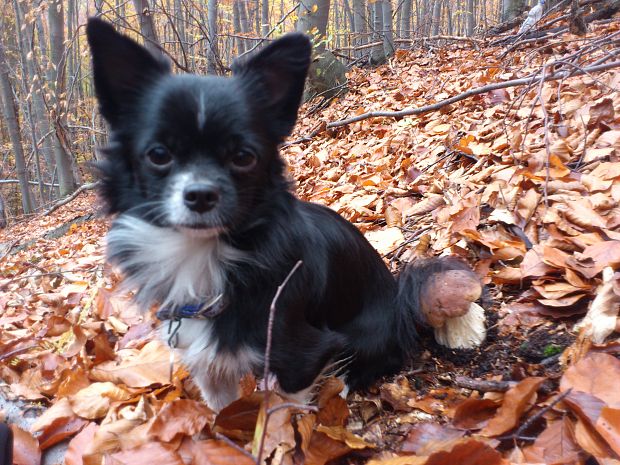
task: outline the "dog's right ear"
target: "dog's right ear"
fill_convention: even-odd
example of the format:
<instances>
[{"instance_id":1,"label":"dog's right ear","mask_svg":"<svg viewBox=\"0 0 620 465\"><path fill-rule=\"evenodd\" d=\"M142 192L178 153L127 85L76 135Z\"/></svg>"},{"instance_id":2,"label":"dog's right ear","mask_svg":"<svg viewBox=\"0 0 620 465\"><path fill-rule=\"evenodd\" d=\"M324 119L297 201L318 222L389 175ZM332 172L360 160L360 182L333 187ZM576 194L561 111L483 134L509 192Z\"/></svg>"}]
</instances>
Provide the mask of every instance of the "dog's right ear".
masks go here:
<instances>
[{"instance_id":1,"label":"dog's right ear","mask_svg":"<svg viewBox=\"0 0 620 465\"><path fill-rule=\"evenodd\" d=\"M162 59L155 58L149 51L131 39L115 31L109 23L96 18L90 18L86 28L88 40L91 49L95 89L99 104L100 112L112 127L117 125L121 116L133 107L142 91L160 77L170 73L170 66Z\"/></svg>"}]
</instances>

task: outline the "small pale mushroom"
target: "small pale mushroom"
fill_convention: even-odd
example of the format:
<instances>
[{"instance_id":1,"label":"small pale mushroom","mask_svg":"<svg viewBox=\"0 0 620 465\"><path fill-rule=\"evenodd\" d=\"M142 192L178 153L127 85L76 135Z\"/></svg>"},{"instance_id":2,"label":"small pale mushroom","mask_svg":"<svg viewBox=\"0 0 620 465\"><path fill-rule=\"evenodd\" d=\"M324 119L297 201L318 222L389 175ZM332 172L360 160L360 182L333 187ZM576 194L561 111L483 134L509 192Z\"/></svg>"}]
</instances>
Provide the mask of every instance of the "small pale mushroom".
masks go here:
<instances>
[{"instance_id":1,"label":"small pale mushroom","mask_svg":"<svg viewBox=\"0 0 620 465\"><path fill-rule=\"evenodd\" d=\"M592 302L588 311L583 320L576 325L577 330L583 328L584 333L594 344L602 344L604 341L612 332L620 330L620 320L617 318L620 310L620 297L614 289L616 282L614 270L610 267L606 267L603 271L603 281L596 291L596 296Z\"/></svg>"},{"instance_id":2,"label":"small pale mushroom","mask_svg":"<svg viewBox=\"0 0 620 465\"><path fill-rule=\"evenodd\" d=\"M484 309L474 302L479 299L482 292L482 287L479 279L473 272L461 270L450 270L433 274L425 284L420 296L422 314L425 320L434 330L435 338L438 343L450 348L475 348L482 344L486 336Z\"/></svg>"}]
</instances>

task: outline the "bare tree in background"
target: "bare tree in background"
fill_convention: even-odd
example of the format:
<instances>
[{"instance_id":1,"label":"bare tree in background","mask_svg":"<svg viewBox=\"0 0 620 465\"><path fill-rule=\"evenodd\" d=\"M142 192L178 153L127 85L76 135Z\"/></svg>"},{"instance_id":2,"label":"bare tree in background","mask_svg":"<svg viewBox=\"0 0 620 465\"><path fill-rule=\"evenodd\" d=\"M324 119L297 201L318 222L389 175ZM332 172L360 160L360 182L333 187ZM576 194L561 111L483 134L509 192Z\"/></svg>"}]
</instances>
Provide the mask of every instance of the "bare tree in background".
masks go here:
<instances>
[{"instance_id":1,"label":"bare tree in background","mask_svg":"<svg viewBox=\"0 0 620 465\"><path fill-rule=\"evenodd\" d=\"M501 21L506 22L511 20L515 18L521 14L526 8L527 0L502 0L501 5Z\"/></svg>"},{"instance_id":2,"label":"bare tree in background","mask_svg":"<svg viewBox=\"0 0 620 465\"><path fill-rule=\"evenodd\" d=\"M66 65L64 23L64 9L62 0L50 0L48 7L48 14L50 53L51 64L50 71L50 83L53 90L53 102L51 108L51 114L55 132L53 140L53 148L55 156L57 174L60 186L60 195L69 195L75 188L71 157L67 150L70 146L66 129Z\"/></svg>"},{"instance_id":3,"label":"bare tree in background","mask_svg":"<svg viewBox=\"0 0 620 465\"><path fill-rule=\"evenodd\" d=\"M21 139L17 109L17 105L15 101L10 79L10 69L8 64L5 50L4 39L0 43L0 89L2 101L2 108L9 134L15 160L16 174L19 182L23 212L27 214L33 211L34 207L29 185L29 181ZM4 37L3 24L0 20L0 37Z\"/></svg>"},{"instance_id":4,"label":"bare tree in background","mask_svg":"<svg viewBox=\"0 0 620 465\"><path fill-rule=\"evenodd\" d=\"M270 27L269 16L269 0L262 0L261 21L261 33L264 38L269 34Z\"/></svg>"},{"instance_id":5,"label":"bare tree in background","mask_svg":"<svg viewBox=\"0 0 620 465\"><path fill-rule=\"evenodd\" d=\"M217 48L217 15L218 7L217 0L208 0L208 44L207 67L207 72L210 74L216 74L217 70L217 61L218 57Z\"/></svg>"},{"instance_id":6,"label":"bare tree in background","mask_svg":"<svg viewBox=\"0 0 620 465\"><path fill-rule=\"evenodd\" d=\"M150 6L148 0L132 0L139 19L140 29L142 35L144 39L144 46L152 53L157 56L162 54L160 43L157 37L156 29L154 24Z\"/></svg>"},{"instance_id":7,"label":"bare tree in background","mask_svg":"<svg viewBox=\"0 0 620 465\"><path fill-rule=\"evenodd\" d=\"M299 10L297 26L297 31L309 34L313 40L315 56L310 68L308 79L308 87L311 92L321 93L327 96L332 95L346 82L346 67L326 48L327 28L330 6L330 0L301 0Z\"/></svg>"},{"instance_id":8,"label":"bare tree in background","mask_svg":"<svg viewBox=\"0 0 620 465\"><path fill-rule=\"evenodd\" d=\"M401 6L401 11L399 31L400 31L400 37L404 39L409 39L410 37L411 26L412 4L412 0L403 0Z\"/></svg>"}]
</instances>

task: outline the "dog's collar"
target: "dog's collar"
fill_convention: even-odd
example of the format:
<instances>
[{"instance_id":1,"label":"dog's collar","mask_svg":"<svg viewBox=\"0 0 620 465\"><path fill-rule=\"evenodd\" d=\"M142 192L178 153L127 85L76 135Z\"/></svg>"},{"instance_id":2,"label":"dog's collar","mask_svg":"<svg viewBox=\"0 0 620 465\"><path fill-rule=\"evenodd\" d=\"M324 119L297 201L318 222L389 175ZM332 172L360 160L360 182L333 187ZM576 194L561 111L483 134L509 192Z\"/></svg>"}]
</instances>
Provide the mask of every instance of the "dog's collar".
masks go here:
<instances>
[{"instance_id":1,"label":"dog's collar","mask_svg":"<svg viewBox=\"0 0 620 465\"><path fill-rule=\"evenodd\" d=\"M185 318L194 319L207 319L212 318L220 314L226 308L226 304L223 298L223 294L220 294L209 301L196 304L189 304L178 307L161 307L156 313L156 315L159 320L180 320Z\"/></svg>"}]
</instances>

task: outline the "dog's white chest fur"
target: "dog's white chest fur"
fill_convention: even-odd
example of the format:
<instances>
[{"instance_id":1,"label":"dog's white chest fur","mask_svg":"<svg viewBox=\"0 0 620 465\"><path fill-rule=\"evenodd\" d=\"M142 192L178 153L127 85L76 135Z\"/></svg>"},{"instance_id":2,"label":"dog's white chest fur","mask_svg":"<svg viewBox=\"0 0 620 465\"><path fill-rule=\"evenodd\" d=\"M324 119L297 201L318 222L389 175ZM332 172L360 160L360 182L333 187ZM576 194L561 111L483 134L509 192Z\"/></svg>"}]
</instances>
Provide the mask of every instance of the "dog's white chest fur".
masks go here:
<instances>
[{"instance_id":1,"label":"dog's white chest fur","mask_svg":"<svg viewBox=\"0 0 620 465\"><path fill-rule=\"evenodd\" d=\"M191 237L173 229L157 227L132 216L121 215L114 223L108 235L108 259L122 269L126 275L125 284L136 291L136 299L145 309L157 302L164 306L180 306L205 302L224 292L226 278L223 263L242 259L240 252L224 244L216 238L201 238ZM189 368L210 407L219 409L235 398L239 377L260 365L262 356L248 347L240 349L234 353L222 350L214 333L212 320L182 319L175 340L183 361ZM169 326L166 321L159 332L164 340L169 340Z\"/></svg>"}]
</instances>

